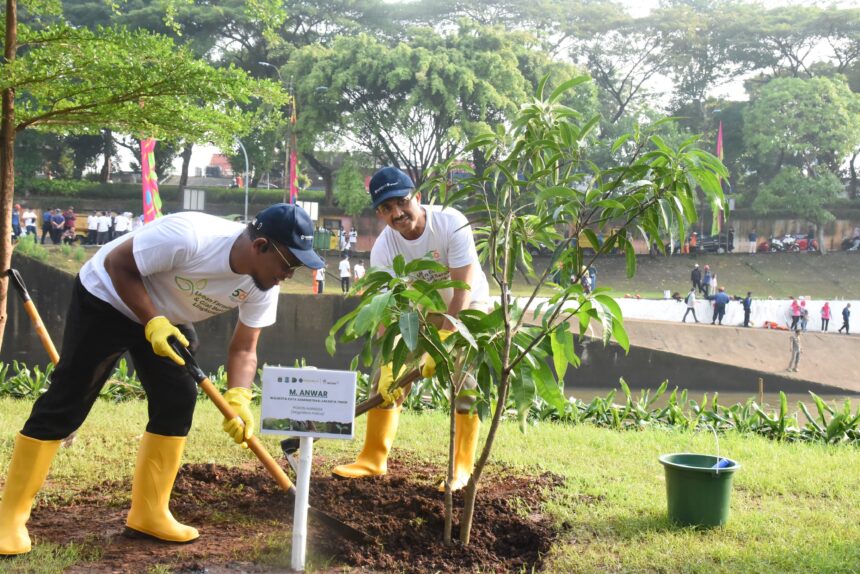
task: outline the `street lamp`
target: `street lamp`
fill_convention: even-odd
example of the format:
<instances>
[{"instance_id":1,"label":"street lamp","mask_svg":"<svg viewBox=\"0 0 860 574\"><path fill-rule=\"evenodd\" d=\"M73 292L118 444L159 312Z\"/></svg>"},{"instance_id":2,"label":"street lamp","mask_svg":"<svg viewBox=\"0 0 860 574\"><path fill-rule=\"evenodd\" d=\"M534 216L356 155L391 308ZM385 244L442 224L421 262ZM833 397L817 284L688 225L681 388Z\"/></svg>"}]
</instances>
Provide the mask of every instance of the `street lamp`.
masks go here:
<instances>
[{"instance_id":1,"label":"street lamp","mask_svg":"<svg viewBox=\"0 0 860 574\"><path fill-rule=\"evenodd\" d=\"M248 156L245 148L241 141L237 137L235 140L243 151L245 162L245 170L244 185L245 189L244 206L244 222L247 223L248 221L248 179L249 167Z\"/></svg>"},{"instance_id":2,"label":"street lamp","mask_svg":"<svg viewBox=\"0 0 860 574\"><path fill-rule=\"evenodd\" d=\"M287 177L289 161L289 156L290 152L288 143L289 139L285 138L284 142L285 158L284 167L282 171L282 181L285 191L285 203L286 201L286 196L289 192L289 185L287 181ZM262 61L258 61L257 63L262 66L274 69L282 86L284 85L280 71L278 67L268 62ZM289 86L288 91L291 105L294 105L291 86Z\"/></svg>"}]
</instances>

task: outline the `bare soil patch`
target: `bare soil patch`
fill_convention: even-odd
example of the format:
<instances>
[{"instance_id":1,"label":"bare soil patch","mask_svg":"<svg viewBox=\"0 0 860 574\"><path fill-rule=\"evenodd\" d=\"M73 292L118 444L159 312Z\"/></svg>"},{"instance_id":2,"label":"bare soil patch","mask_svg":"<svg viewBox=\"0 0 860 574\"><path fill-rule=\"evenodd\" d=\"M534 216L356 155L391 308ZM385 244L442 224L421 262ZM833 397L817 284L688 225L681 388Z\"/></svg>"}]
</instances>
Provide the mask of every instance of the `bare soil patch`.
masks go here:
<instances>
[{"instance_id":1,"label":"bare soil patch","mask_svg":"<svg viewBox=\"0 0 860 574\"><path fill-rule=\"evenodd\" d=\"M540 571L543 556L549 551L555 532L547 516L541 513L542 503L563 480L548 473L536 477L516 476L505 470L485 479L480 490L470 546L443 547L444 496L433 489L433 479L440 474L440 468L402 458L390 460L388 476L354 481L333 478L321 468L328 468L318 456L311 486L311 504L377 539L379 544L363 545L352 543L310 523L310 552L317 562L330 556L322 571L383 572L499 572ZM128 502L118 502L130 489L130 483L106 482L77 494L70 503L44 503L35 507L28 527L35 543L82 543L94 548L100 556L96 561L75 566L70 573L142 573L159 564L181 573L283 572L290 559L287 554L278 565L258 559L291 539L293 499L281 491L264 470L254 465L232 468L209 464L184 465L177 478L171 509L177 518L200 529L200 540L182 546L123 536ZM455 534L463 499L459 492L455 496Z\"/></svg>"}]
</instances>

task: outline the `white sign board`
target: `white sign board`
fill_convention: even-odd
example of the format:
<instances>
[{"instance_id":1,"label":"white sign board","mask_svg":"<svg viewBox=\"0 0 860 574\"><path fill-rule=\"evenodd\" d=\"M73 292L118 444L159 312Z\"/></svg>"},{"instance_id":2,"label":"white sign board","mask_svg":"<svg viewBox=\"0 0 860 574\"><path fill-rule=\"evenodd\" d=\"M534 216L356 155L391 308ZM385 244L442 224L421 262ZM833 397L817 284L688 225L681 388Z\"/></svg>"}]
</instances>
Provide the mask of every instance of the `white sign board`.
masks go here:
<instances>
[{"instance_id":1,"label":"white sign board","mask_svg":"<svg viewBox=\"0 0 860 574\"><path fill-rule=\"evenodd\" d=\"M306 211L310 217L312 221L318 221L318 202L302 201L297 201L296 204Z\"/></svg>"},{"instance_id":2,"label":"white sign board","mask_svg":"<svg viewBox=\"0 0 860 574\"><path fill-rule=\"evenodd\" d=\"M294 368L264 365L262 377L262 404L261 433L324 438L353 439L355 405L356 372Z\"/></svg>"},{"instance_id":3,"label":"white sign board","mask_svg":"<svg viewBox=\"0 0 860 574\"><path fill-rule=\"evenodd\" d=\"M185 187L183 195L183 210L187 211L191 210L198 211L203 211L205 208L205 190L186 188Z\"/></svg>"}]
</instances>

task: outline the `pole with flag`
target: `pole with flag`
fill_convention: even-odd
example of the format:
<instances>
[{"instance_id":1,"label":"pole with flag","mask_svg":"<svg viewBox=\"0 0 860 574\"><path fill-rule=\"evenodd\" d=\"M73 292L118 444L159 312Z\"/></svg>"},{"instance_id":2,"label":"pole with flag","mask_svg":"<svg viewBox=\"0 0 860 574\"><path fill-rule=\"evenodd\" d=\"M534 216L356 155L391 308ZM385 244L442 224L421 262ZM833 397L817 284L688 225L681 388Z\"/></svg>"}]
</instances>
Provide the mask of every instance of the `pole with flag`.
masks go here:
<instances>
[{"instance_id":1,"label":"pole with flag","mask_svg":"<svg viewBox=\"0 0 860 574\"><path fill-rule=\"evenodd\" d=\"M723 160L723 125L722 120L720 120L718 130L716 145L716 154L721 163ZM722 207L721 206L718 218L718 228L720 233L723 231L724 215ZM719 182L722 189L722 179L719 177Z\"/></svg>"},{"instance_id":2,"label":"pole with flag","mask_svg":"<svg viewBox=\"0 0 860 574\"><path fill-rule=\"evenodd\" d=\"M162 216L161 210L162 204L159 193L157 176L155 168L154 148L157 140L151 138L141 141L142 190L143 198L143 209L144 223L148 223Z\"/></svg>"},{"instance_id":3,"label":"pole with flag","mask_svg":"<svg viewBox=\"0 0 860 574\"><path fill-rule=\"evenodd\" d=\"M290 147L289 188L289 204L295 204L298 196L297 177L297 143L295 131L297 116L295 96L293 94L292 99L290 123L291 128L289 145Z\"/></svg>"}]
</instances>

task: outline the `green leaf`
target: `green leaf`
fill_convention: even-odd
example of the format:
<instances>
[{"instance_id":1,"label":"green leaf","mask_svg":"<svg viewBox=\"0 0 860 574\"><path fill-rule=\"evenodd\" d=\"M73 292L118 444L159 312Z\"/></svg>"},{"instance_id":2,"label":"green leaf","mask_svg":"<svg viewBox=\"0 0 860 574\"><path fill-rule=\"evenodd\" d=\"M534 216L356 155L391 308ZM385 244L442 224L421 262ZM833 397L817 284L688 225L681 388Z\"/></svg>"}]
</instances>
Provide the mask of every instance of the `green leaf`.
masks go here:
<instances>
[{"instance_id":1,"label":"green leaf","mask_svg":"<svg viewBox=\"0 0 860 574\"><path fill-rule=\"evenodd\" d=\"M555 370L559 379L563 379L566 373L568 362L564 347L564 341L560 340L559 332L567 327L566 324L550 332L550 339L552 351L552 357Z\"/></svg>"},{"instance_id":2,"label":"green leaf","mask_svg":"<svg viewBox=\"0 0 860 574\"><path fill-rule=\"evenodd\" d=\"M632 278L635 274L636 268L636 256L634 248L632 242L626 239L625 244L626 266L626 272L628 278Z\"/></svg>"},{"instance_id":3,"label":"green leaf","mask_svg":"<svg viewBox=\"0 0 860 574\"><path fill-rule=\"evenodd\" d=\"M406 266L405 259L402 254L398 254L393 261L393 269L396 275L401 277L405 275L405 268Z\"/></svg>"},{"instance_id":4,"label":"green leaf","mask_svg":"<svg viewBox=\"0 0 860 574\"><path fill-rule=\"evenodd\" d=\"M417 347L419 331L419 319L417 311L410 311L401 314L399 321L400 332L409 351L414 351Z\"/></svg>"},{"instance_id":5,"label":"green leaf","mask_svg":"<svg viewBox=\"0 0 860 574\"><path fill-rule=\"evenodd\" d=\"M584 76L578 76L564 82L557 87L550 95L547 101L551 103L554 103L567 91L578 85L591 81L591 77L583 75Z\"/></svg>"}]
</instances>

